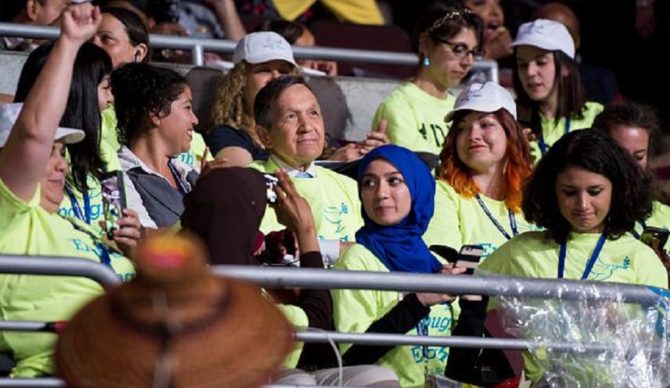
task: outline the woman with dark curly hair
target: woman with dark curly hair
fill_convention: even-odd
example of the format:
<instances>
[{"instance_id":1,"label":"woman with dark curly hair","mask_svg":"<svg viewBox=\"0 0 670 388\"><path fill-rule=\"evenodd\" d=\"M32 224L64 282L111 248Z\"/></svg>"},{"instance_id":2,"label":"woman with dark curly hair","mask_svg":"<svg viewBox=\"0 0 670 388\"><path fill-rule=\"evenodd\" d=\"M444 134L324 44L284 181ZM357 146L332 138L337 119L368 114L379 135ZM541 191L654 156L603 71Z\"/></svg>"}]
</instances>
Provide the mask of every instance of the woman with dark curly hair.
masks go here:
<instances>
[{"instance_id":1,"label":"woman with dark curly hair","mask_svg":"<svg viewBox=\"0 0 670 388\"><path fill-rule=\"evenodd\" d=\"M192 109L192 93L185 79L174 71L141 63L129 63L114 71L111 78L117 116L119 136L122 146L118 156L127 178L126 182L129 207L138 211L142 225L146 227L160 227L171 226L177 222L183 210L182 198L186 193L190 192L198 176L194 168L178 159L177 156L189 149L193 135L194 127L199 122Z\"/></svg>"},{"instance_id":2,"label":"woman with dark curly hair","mask_svg":"<svg viewBox=\"0 0 670 388\"><path fill-rule=\"evenodd\" d=\"M460 94L453 109L447 116L447 120L452 122L440 156L441 164L438 174L435 214L424 238L428 244L445 245L458 250L464 245L477 245L484 249L483 257L490 255L498 247L514 236L533 228L524 218L521 212L522 186L533 170L527 143L523 134L523 130L516 120L516 106L513 98L505 89L492 81L484 84L474 83Z\"/></svg>"},{"instance_id":3,"label":"woman with dark curly hair","mask_svg":"<svg viewBox=\"0 0 670 388\"><path fill-rule=\"evenodd\" d=\"M524 191L522 208L527 219L546 230L521 234L502 246L480 265L480 270L505 275L525 277L594 280L645 285L667 288L668 280L665 269L652 249L640 242L627 232L633 228L636 221L647 217L651 210L651 191L649 182L644 180L633 160L608 136L593 129L566 134L554 145L540 162ZM543 372L534 366L532 359L526 357L526 377L537 381Z\"/></svg>"}]
</instances>

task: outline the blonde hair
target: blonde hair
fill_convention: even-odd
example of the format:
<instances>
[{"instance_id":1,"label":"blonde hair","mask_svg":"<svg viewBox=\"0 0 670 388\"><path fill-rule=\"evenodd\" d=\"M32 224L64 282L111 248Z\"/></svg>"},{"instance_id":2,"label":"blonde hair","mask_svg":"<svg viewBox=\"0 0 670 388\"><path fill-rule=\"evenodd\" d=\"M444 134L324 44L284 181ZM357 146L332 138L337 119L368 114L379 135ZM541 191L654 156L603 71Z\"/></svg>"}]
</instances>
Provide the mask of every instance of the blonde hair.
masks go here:
<instances>
[{"instance_id":1,"label":"blonde hair","mask_svg":"<svg viewBox=\"0 0 670 388\"><path fill-rule=\"evenodd\" d=\"M251 66L247 61L242 61L236 65L226 74L222 74L219 79L211 116L210 120L209 131L219 125L228 125L246 132L256 144L262 145L255 131L255 122L252 114L246 113L246 100L244 90L246 86L246 75Z\"/></svg>"},{"instance_id":2,"label":"blonde hair","mask_svg":"<svg viewBox=\"0 0 670 388\"><path fill-rule=\"evenodd\" d=\"M208 131L219 125L227 125L246 132L255 144L262 147L263 145L255 129L256 124L254 119L253 112L247 112L246 107L253 106L253 101L246 102L245 90L247 83L247 75L253 65L243 60L232 68L227 74L222 75L219 79L211 116ZM296 66L290 74L299 74L300 72Z\"/></svg>"}]
</instances>

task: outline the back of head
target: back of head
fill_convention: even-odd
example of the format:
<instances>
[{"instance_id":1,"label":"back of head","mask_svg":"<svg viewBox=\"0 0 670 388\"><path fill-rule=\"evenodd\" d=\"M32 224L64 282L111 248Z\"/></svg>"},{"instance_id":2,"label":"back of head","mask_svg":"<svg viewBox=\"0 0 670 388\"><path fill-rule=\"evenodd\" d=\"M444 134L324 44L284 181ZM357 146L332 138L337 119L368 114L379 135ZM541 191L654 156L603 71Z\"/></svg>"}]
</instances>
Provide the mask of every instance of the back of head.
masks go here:
<instances>
[{"instance_id":1,"label":"back of head","mask_svg":"<svg viewBox=\"0 0 670 388\"><path fill-rule=\"evenodd\" d=\"M651 190L649 182L643 178L631 156L626 152L609 136L599 131L588 129L568 133L552 146L540 161L525 188L522 206L526 218L540 227L546 228L554 240L560 243L565 241L571 228L567 220L561 215L556 192L556 182L559 174L569 167L575 167L601 175L609 180L612 185L611 206L616 206L616 211L609 211L607 229L608 238L617 238L633 228L636 220L645 219L651 210Z\"/></svg>"},{"instance_id":2,"label":"back of head","mask_svg":"<svg viewBox=\"0 0 670 388\"><path fill-rule=\"evenodd\" d=\"M253 247L267 203L265 179L261 173L253 169L238 167L230 167L211 171L201 177L193 190L184 197L184 211L181 217L181 225L202 239L207 247L212 264L259 264L252 256Z\"/></svg>"},{"instance_id":3,"label":"back of head","mask_svg":"<svg viewBox=\"0 0 670 388\"><path fill-rule=\"evenodd\" d=\"M614 102L606 105L603 111L595 117L593 124L594 129L601 130L609 134L618 126L623 126L643 129L649 132L649 137L650 141L649 148L650 150L654 149L654 142L660 131L660 124L657 113L654 108L648 105L629 100L622 100L624 101Z\"/></svg>"},{"instance_id":4,"label":"back of head","mask_svg":"<svg viewBox=\"0 0 670 388\"><path fill-rule=\"evenodd\" d=\"M537 19L545 19L555 21L561 23L566 27L572 38L576 49L579 49L580 45L580 25L577 17L570 7L560 2L550 2L541 7L537 8L533 15Z\"/></svg>"},{"instance_id":5,"label":"back of head","mask_svg":"<svg viewBox=\"0 0 670 388\"><path fill-rule=\"evenodd\" d=\"M121 144L128 146L133 143L136 139L151 128L151 115L161 118L169 114L171 103L177 99L187 86L186 79L175 71L168 69L142 63L128 63L114 70L111 75L111 84L114 97L114 104L118 121L118 133Z\"/></svg>"},{"instance_id":6,"label":"back of head","mask_svg":"<svg viewBox=\"0 0 670 388\"><path fill-rule=\"evenodd\" d=\"M418 51L420 37L422 33L427 33L432 40L437 42L442 41L449 40L459 33L465 28L473 29L479 43L483 42L483 26L479 17L463 5L461 1L453 0L433 0L424 8L418 21L414 33L413 40L416 50Z\"/></svg>"},{"instance_id":7,"label":"back of head","mask_svg":"<svg viewBox=\"0 0 670 388\"><path fill-rule=\"evenodd\" d=\"M272 31L277 33L283 37L286 41L292 45L294 45L304 32L306 27L300 23L295 21L281 20L267 19L255 29L255 32L262 31Z\"/></svg>"}]
</instances>

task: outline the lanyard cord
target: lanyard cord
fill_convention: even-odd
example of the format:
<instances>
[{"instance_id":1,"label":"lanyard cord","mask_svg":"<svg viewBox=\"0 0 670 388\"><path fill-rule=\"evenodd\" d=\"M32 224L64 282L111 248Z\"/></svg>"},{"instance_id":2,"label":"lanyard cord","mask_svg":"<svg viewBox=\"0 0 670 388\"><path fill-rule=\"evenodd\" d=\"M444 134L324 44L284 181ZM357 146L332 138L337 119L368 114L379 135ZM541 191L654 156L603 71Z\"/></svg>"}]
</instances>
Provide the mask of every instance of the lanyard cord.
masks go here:
<instances>
[{"instance_id":1,"label":"lanyard cord","mask_svg":"<svg viewBox=\"0 0 670 388\"><path fill-rule=\"evenodd\" d=\"M168 166L177 184L178 188L182 195L186 195L189 191L185 186L181 179L181 177L175 166L171 163L171 159L169 162L168 160Z\"/></svg>"},{"instance_id":2,"label":"lanyard cord","mask_svg":"<svg viewBox=\"0 0 670 388\"><path fill-rule=\"evenodd\" d=\"M600 236L596 245L587 263L583 273L581 277L581 281L587 279L591 272L595 263L597 260L606 240L606 234L604 231ZM561 244L559 252L558 274L558 278L561 279L564 277L564 272L565 264L567 253L567 241Z\"/></svg>"},{"instance_id":3,"label":"lanyard cord","mask_svg":"<svg viewBox=\"0 0 670 388\"><path fill-rule=\"evenodd\" d=\"M538 140L538 143L541 153L542 156L544 156L548 150L549 147L547 145L544 140L543 133L541 129ZM571 124L570 122L570 118L568 116L565 120L565 134L569 133Z\"/></svg>"},{"instance_id":4,"label":"lanyard cord","mask_svg":"<svg viewBox=\"0 0 670 388\"><path fill-rule=\"evenodd\" d=\"M492 214L488 208L479 194L477 193L476 198L480 206L489 219L503 235L508 241L512 238L509 234ZM508 215L510 223L510 226L512 230L513 236L517 236L519 234L514 213L508 209Z\"/></svg>"},{"instance_id":5,"label":"lanyard cord","mask_svg":"<svg viewBox=\"0 0 670 388\"><path fill-rule=\"evenodd\" d=\"M91 223L91 212L90 197L87 191L85 191L82 193L84 205L84 210L83 212L70 185L66 183L65 190L69 198L72 205L73 210L75 217L85 222L90 225Z\"/></svg>"},{"instance_id":6,"label":"lanyard cord","mask_svg":"<svg viewBox=\"0 0 670 388\"><path fill-rule=\"evenodd\" d=\"M641 237L640 233L639 233L633 229L632 228L631 232L635 238L639 240ZM645 221L639 221L639 224L642 226L643 230L644 232L644 230L647 226Z\"/></svg>"},{"instance_id":7,"label":"lanyard cord","mask_svg":"<svg viewBox=\"0 0 670 388\"><path fill-rule=\"evenodd\" d=\"M112 269L111 258L108 247L100 241L94 234L77 224L76 220L72 219L68 217L62 217L66 220L72 225L74 229L86 234L91 237L91 238L95 244L97 249L95 250L102 264Z\"/></svg>"}]
</instances>

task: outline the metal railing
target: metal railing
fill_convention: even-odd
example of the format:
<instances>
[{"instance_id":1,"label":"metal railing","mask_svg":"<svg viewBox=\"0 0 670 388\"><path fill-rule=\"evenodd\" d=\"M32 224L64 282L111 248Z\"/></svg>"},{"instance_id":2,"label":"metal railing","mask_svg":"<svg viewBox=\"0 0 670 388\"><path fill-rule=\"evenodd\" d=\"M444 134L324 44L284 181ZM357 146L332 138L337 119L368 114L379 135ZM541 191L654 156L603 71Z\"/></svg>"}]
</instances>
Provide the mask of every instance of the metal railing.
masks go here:
<instances>
[{"instance_id":1,"label":"metal railing","mask_svg":"<svg viewBox=\"0 0 670 388\"><path fill-rule=\"evenodd\" d=\"M12 255L0 254L0 273L4 273L36 275L76 276L89 278L99 283L103 286L106 286L120 283L119 279L112 269L99 263L86 259L66 257L48 256L32 256Z\"/></svg>"},{"instance_id":2,"label":"metal railing","mask_svg":"<svg viewBox=\"0 0 670 388\"><path fill-rule=\"evenodd\" d=\"M413 66L418 63L418 56L413 53L406 53L338 48L292 46L293 55L297 58L304 58L369 63L396 65ZM154 49L178 49L191 51L192 65L200 66L204 64L203 52L233 53L237 42L228 40L195 38L153 34L149 34L150 46ZM0 23L0 36L7 36L42 39L55 39L58 35L60 30L56 27L36 26L12 23ZM481 71L485 73L488 80L498 82L497 62L488 60L477 60L473 67L473 71Z\"/></svg>"}]
</instances>

